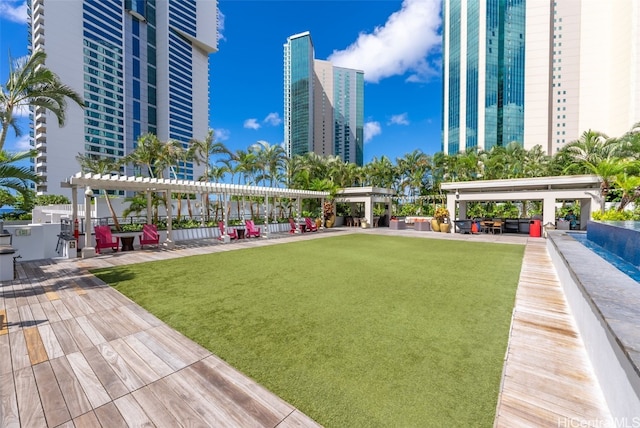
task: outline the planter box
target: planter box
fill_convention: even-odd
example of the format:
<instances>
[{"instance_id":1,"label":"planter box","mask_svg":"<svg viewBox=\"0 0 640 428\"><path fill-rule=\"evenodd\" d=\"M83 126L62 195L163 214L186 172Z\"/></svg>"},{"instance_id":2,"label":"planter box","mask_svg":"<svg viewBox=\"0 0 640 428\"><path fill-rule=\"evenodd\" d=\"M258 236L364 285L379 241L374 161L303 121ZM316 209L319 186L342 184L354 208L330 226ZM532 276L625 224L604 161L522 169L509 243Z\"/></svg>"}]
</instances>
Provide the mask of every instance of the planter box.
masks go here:
<instances>
[{"instance_id":1,"label":"planter box","mask_svg":"<svg viewBox=\"0 0 640 428\"><path fill-rule=\"evenodd\" d=\"M431 231L431 226L430 222L425 221L421 221L419 222L415 222L414 225L414 229L417 231Z\"/></svg>"},{"instance_id":2,"label":"planter box","mask_svg":"<svg viewBox=\"0 0 640 428\"><path fill-rule=\"evenodd\" d=\"M404 220L391 220L389 223L389 228L395 230L402 230L406 229L406 224Z\"/></svg>"}]
</instances>

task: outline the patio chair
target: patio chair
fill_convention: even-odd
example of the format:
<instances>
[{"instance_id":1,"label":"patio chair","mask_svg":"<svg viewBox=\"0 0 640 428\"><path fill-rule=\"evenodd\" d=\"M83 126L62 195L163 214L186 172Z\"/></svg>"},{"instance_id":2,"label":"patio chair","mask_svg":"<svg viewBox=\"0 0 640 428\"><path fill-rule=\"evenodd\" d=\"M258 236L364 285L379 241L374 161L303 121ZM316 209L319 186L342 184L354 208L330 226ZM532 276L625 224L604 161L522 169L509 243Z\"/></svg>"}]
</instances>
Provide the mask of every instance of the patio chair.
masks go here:
<instances>
[{"instance_id":1,"label":"patio chair","mask_svg":"<svg viewBox=\"0 0 640 428\"><path fill-rule=\"evenodd\" d=\"M499 232L501 234L502 234L503 222L500 220L494 220L493 223L491 232L495 234L497 232Z\"/></svg>"},{"instance_id":2,"label":"patio chair","mask_svg":"<svg viewBox=\"0 0 640 428\"><path fill-rule=\"evenodd\" d=\"M291 227L290 231L289 232L290 234L294 234L298 232L298 228L296 223L294 219L293 218L289 218L290 227Z\"/></svg>"},{"instance_id":3,"label":"patio chair","mask_svg":"<svg viewBox=\"0 0 640 428\"><path fill-rule=\"evenodd\" d=\"M232 228L227 228L226 231L227 231L227 235L233 240L234 239L238 239L238 235L236 230ZM225 227L223 222L219 220L218 225L220 231L220 235L217 239L222 240L222 238L225 234Z\"/></svg>"},{"instance_id":4,"label":"patio chair","mask_svg":"<svg viewBox=\"0 0 640 428\"><path fill-rule=\"evenodd\" d=\"M261 231L259 227L255 226L254 222L251 220L245 220L246 230L246 236L247 238L256 237L260 237L261 233Z\"/></svg>"},{"instance_id":5,"label":"patio chair","mask_svg":"<svg viewBox=\"0 0 640 428\"><path fill-rule=\"evenodd\" d=\"M315 223L311 218L307 217L305 219L305 223L308 231L313 232L317 232L318 230L318 228Z\"/></svg>"},{"instance_id":6,"label":"patio chair","mask_svg":"<svg viewBox=\"0 0 640 428\"><path fill-rule=\"evenodd\" d=\"M159 245L159 234L157 230L157 226L153 224L144 224L143 226L142 235L139 235L141 249L143 249L144 245Z\"/></svg>"},{"instance_id":7,"label":"patio chair","mask_svg":"<svg viewBox=\"0 0 640 428\"><path fill-rule=\"evenodd\" d=\"M96 253L99 254L101 253L101 249L107 248L111 248L116 253L120 244L120 237L112 237L110 226L106 225L107 226L95 226L94 228L96 243Z\"/></svg>"}]
</instances>

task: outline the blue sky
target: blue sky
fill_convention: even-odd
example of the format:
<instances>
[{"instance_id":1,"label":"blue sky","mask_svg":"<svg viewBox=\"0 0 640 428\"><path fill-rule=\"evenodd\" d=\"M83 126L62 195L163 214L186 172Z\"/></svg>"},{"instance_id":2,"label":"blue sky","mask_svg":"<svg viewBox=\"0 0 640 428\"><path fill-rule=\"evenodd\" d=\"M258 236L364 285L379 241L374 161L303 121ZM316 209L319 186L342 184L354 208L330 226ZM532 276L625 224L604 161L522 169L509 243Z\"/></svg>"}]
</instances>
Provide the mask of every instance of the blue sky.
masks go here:
<instances>
[{"instance_id":1,"label":"blue sky","mask_svg":"<svg viewBox=\"0 0 640 428\"><path fill-rule=\"evenodd\" d=\"M210 57L210 127L215 130L217 138L233 150L246 148L257 141L279 144L283 142L283 45L290 35L310 30L317 59L330 59L336 65L365 70L365 139L364 162L385 155L393 160L416 149L432 154L440 150L441 104L442 84L440 72L441 54L441 0L410 0L398 1L376 0L325 0L321 1L289 0L271 1L219 0L220 32L219 51ZM8 50L14 58L27 54L26 7L23 0L0 0L0 81L6 82ZM6 146L8 150L24 148L25 140L17 140L10 131ZM21 128L28 132L28 121ZM49 0L48 8L55 4L53 0Z\"/></svg>"}]
</instances>

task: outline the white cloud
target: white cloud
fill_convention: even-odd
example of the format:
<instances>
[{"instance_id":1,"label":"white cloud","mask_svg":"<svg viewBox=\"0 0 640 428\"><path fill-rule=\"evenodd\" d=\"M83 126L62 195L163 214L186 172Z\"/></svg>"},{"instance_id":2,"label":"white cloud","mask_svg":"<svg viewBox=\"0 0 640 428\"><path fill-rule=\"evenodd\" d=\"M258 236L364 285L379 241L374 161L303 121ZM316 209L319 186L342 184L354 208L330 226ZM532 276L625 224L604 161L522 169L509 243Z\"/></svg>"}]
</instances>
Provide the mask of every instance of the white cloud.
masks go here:
<instances>
[{"instance_id":1,"label":"white cloud","mask_svg":"<svg viewBox=\"0 0 640 428\"><path fill-rule=\"evenodd\" d=\"M244 128L257 130L258 129L261 127L256 118L251 118L244 121Z\"/></svg>"},{"instance_id":2,"label":"white cloud","mask_svg":"<svg viewBox=\"0 0 640 428\"><path fill-rule=\"evenodd\" d=\"M429 63L428 58L429 54L440 49L441 39L439 32L441 21L440 14L441 0L404 0L400 10L392 14L383 26L376 27L372 33L361 33L353 44L341 51L334 51L328 58L334 65L348 68L364 70L365 81L376 83L387 77L410 73L406 80L412 82L421 82L439 74L439 69L435 63Z\"/></svg>"},{"instance_id":3,"label":"white cloud","mask_svg":"<svg viewBox=\"0 0 640 428\"><path fill-rule=\"evenodd\" d=\"M267 123L272 126L278 126L281 122L282 124L282 120L277 112L273 112L268 114L262 122Z\"/></svg>"},{"instance_id":4,"label":"white cloud","mask_svg":"<svg viewBox=\"0 0 640 428\"><path fill-rule=\"evenodd\" d=\"M229 139L230 137L230 131L227 129L221 128L218 128L214 129L214 137L215 141L225 141Z\"/></svg>"},{"instance_id":5,"label":"white cloud","mask_svg":"<svg viewBox=\"0 0 640 428\"><path fill-rule=\"evenodd\" d=\"M373 121L371 122L366 122L364 125L364 142L366 143L370 141L374 136L381 134L381 127L379 122Z\"/></svg>"},{"instance_id":6,"label":"white cloud","mask_svg":"<svg viewBox=\"0 0 640 428\"><path fill-rule=\"evenodd\" d=\"M217 23L218 29L217 27L218 33L218 40L225 40L226 42L226 38L223 33L224 33L225 25L225 20L226 16L218 9L218 25Z\"/></svg>"},{"instance_id":7,"label":"white cloud","mask_svg":"<svg viewBox=\"0 0 640 428\"><path fill-rule=\"evenodd\" d=\"M401 114L391 116L391 117L388 123L390 125L409 125L410 123L408 119L408 115L406 112Z\"/></svg>"},{"instance_id":8,"label":"white cloud","mask_svg":"<svg viewBox=\"0 0 640 428\"><path fill-rule=\"evenodd\" d=\"M7 0L3 0L0 4L0 19L4 19L15 22L20 23L26 24L28 19L27 10L27 6L25 1Z\"/></svg>"},{"instance_id":9,"label":"white cloud","mask_svg":"<svg viewBox=\"0 0 640 428\"><path fill-rule=\"evenodd\" d=\"M28 151L34 148L30 144L30 139L29 135L22 135L22 136L10 142L8 137L7 140L6 149L10 152L21 152Z\"/></svg>"}]
</instances>

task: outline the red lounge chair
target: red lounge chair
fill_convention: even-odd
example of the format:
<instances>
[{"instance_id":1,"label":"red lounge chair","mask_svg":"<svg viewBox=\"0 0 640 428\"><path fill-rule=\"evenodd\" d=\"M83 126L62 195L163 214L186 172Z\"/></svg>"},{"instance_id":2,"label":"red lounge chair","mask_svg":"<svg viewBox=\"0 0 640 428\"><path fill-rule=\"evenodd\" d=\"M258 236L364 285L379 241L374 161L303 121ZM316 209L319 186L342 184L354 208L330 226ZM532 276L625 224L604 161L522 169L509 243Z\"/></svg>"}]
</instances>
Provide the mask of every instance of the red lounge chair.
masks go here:
<instances>
[{"instance_id":1,"label":"red lounge chair","mask_svg":"<svg viewBox=\"0 0 640 428\"><path fill-rule=\"evenodd\" d=\"M254 222L251 220L245 220L246 229L246 233L245 234L247 238L256 237L260 237L261 232L259 227L255 226Z\"/></svg>"},{"instance_id":2,"label":"red lounge chair","mask_svg":"<svg viewBox=\"0 0 640 428\"><path fill-rule=\"evenodd\" d=\"M112 237L110 226L106 226L95 226L94 228L96 243L96 253L100 255L100 250L104 248L110 248L117 253L120 242L119 237Z\"/></svg>"},{"instance_id":3,"label":"red lounge chair","mask_svg":"<svg viewBox=\"0 0 640 428\"><path fill-rule=\"evenodd\" d=\"M159 245L159 235L157 230L157 226L153 224L144 224L143 226L142 235L139 235L140 245L142 250L144 245Z\"/></svg>"},{"instance_id":4,"label":"red lounge chair","mask_svg":"<svg viewBox=\"0 0 640 428\"><path fill-rule=\"evenodd\" d=\"M298 231L297 226L297 225L294 219L290 218L289 217L289 221L291 228L289 232L291 234L293 234L297 232Z\"/></svg>"},{"instance_id":5,"label":"red lounge chair","mask_svg":"<svg viewBox=\"0 0 640 428\"><path fill-rule=\"evenodd\" d=\"M227 228L226 230L228 235L232 240L234 239L238 239L237 231L235 229L231 228ZM225 235L225 227L223 222L219 220L218 225L220 231L220 235L217 239L222 240L223 235Z\"/></svg>"},{"instance_id":6,"label":"red lounge chair","mask_svg":"<svg viewBox=\"0 0 640 428\"><path fill-rule=\"evenodd\" d=\"M317 232L318 230L318 228L315 223L311 218L306 217L305 220L307 231L313 232Z\"/></svg>"}]
</instances>

